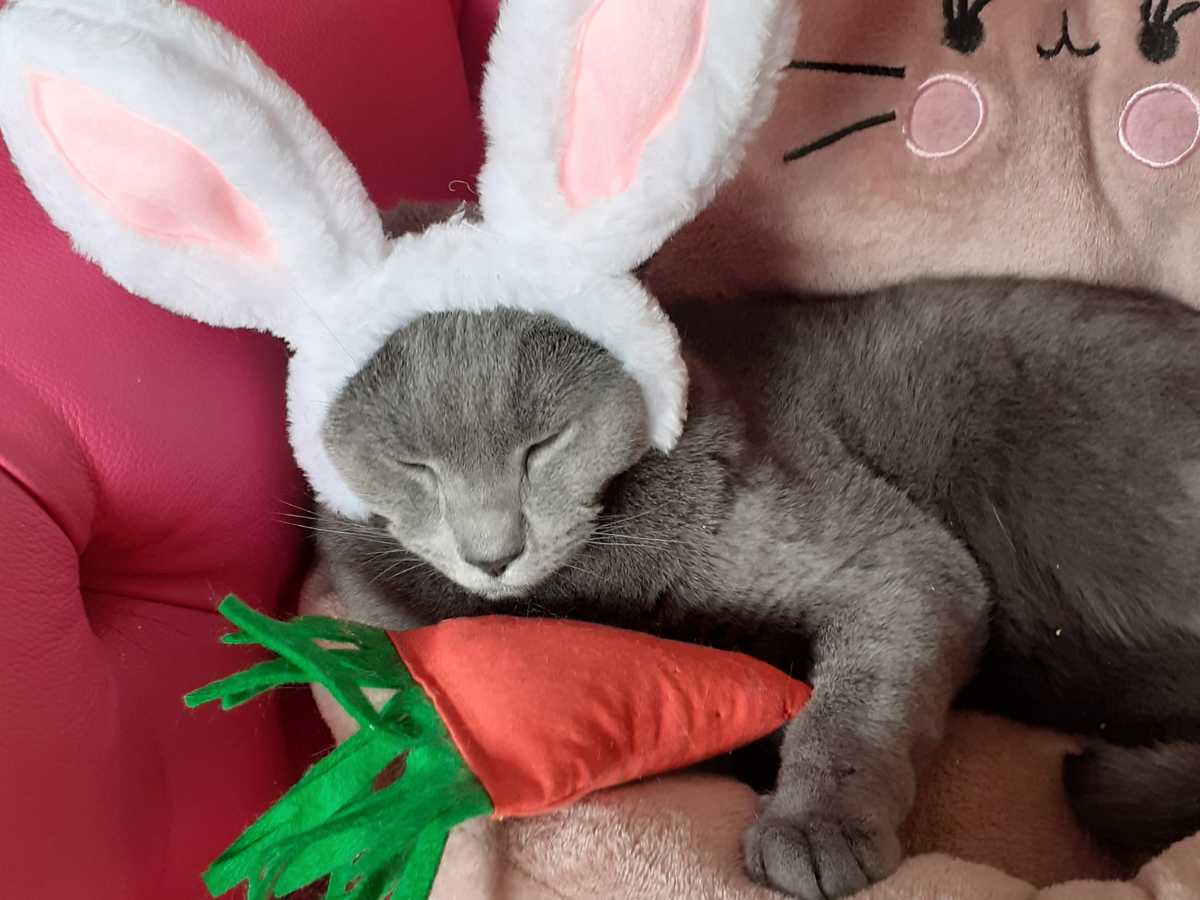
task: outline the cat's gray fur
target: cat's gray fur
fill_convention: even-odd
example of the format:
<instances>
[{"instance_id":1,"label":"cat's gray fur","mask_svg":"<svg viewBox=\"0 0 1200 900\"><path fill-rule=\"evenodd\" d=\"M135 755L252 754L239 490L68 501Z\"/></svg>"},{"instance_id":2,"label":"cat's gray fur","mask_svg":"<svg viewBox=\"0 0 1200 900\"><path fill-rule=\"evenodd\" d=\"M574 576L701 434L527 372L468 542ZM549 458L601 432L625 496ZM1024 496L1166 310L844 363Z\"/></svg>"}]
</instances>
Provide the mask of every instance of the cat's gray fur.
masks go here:
<instances>
[{"instance_id":1,"label":"cat's gray fur","mask_svg":"<svg viewBox=\"0 0 1200 900\"><path fill-rule=\"evenodd\" d=\"M915 778L959 693L978 706L1127 745L1200 739L1200 314L1168 300L1074 285L997 280L918 283L836 300L772 297L673 306L692 380L687 427L669 456L648 449L645 409L637 385L605 351L553 320L510 311L427 315L396 334L336 400L324 436L335 466L378 515L362 526L322 513L322 544L335 585L356 618L394 628L481 613L570 616L743 650L810 680L816 694L784 736L778 782L745 840L747 866L756 878L806 898L842 896L892 872L901 857L896 831L913 801ZM1173 794L1159 766L1114 764L1115 745L1100 742L1068 772L1080 815L1108 839L1151 849L1199 824L1200 784ZM1158 830L1148 842L1121 812L1126 796L1153 797Z\"/></svg>"}]
</instances>

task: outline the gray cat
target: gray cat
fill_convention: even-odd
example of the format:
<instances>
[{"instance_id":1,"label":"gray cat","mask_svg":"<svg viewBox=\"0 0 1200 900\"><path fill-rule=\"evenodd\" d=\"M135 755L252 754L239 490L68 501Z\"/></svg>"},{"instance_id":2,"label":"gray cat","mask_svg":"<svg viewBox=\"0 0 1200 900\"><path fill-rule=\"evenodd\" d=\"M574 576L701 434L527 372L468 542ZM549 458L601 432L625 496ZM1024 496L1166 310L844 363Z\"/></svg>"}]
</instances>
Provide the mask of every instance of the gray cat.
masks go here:
<instances>
[{"instance_id":1,"label":"gray cat","mask_svg":"<svg viewBox=\"0 0 1200 900\"><path fill-rule=\"evenodd\" d=\"M812 682L816 695L784 734L777 782L745 840L746 864L754 878L805 898L841 897L893 872L901 856L896 831L912 804L916 777L955 701L1103 739L1068 766L1067 779L1080 820L1115 847L1147 853L1200 827L1200 749L1200 667L1200 314L1167 299L1068 284L995 280L914 283L860 296L825 299L778 296L671 306L691 376L688 423L669 456L650 449L640 387L604 349L552 319L511 311L429 314L399 332L347 386L328 416L324 440L336 467L376 514L366 525L321 514L321 544L333 580L355 618L396 629L485 613L577 617L748 652Z\"/></svg>"}]
</instances>

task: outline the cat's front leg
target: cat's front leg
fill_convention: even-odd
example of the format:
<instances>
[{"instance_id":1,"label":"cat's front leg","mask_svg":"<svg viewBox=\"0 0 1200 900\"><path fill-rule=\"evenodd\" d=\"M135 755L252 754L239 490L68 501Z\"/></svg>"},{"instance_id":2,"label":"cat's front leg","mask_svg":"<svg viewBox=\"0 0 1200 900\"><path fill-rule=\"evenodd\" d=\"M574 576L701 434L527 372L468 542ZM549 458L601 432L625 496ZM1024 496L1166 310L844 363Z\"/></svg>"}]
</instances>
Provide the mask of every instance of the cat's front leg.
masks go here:
<instances>
[{"instance_id":1,"label":"cat's front leg","mask_svg":"<svg viewBox=\"0 0 1200 900\"><path fill-rule=\"evenodd\" d=\"M811 900L846 896L894 872L902 856L896 831L913 803L917 770L941 736L950 703L972 673L982 641L988 595L975 563L959 543L897 491L869 473L852 470L817 474L802 497L791 497L787 508L796 516L791 553L798 612L813 631L812 700L786 730L776 791L763 800L758 819L744 839L748 871L759 881Z\"/></svg>"}]
</instances>

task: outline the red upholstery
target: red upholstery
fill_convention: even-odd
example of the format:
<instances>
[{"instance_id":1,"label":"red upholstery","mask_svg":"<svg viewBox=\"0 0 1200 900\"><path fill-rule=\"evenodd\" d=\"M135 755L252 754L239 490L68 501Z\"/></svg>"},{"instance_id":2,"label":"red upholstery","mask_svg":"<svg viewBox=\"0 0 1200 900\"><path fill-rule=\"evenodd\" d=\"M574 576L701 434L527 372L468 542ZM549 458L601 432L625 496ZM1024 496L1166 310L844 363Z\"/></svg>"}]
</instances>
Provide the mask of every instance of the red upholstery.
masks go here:
<instances>
[{"instance_id":1,"label":"red upholstery","mask_svg":"<svg viewBox=\"0 0 1200 900\"><path fill-rule=\"evenodd\" d=\"M213 329L174 316L120 290L72 253L0 154L0 614L0 895L28 900L191 900L207 896L199 876L208 861L297 776L278 702L266 699L233 712L184 709L182 694L245 664L254 655L218 645L215 605L228 591L269 612L287 608L304 558L304 533L286 518L307 497L284 436L284 347L264 335ZM467 72L478 73L480 60L460 52L460 23L476 55L489 28L495 0L455 0L322 2L318 0L196 0L201 7L248 40L307 100L360 170L376 202L446 197L451 180L470 178L479 161L481 144Z\"/></svg>"}]
</instances>

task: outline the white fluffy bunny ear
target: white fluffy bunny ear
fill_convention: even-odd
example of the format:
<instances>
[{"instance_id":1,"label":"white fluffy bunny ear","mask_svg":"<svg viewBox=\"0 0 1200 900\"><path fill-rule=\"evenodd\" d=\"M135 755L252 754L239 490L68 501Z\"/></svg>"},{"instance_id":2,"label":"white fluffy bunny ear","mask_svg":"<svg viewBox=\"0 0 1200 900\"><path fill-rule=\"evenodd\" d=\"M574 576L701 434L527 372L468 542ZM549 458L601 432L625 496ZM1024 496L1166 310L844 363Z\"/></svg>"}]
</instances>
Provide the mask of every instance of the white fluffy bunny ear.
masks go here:
<instances>
[{"instance_id":1,"label":"white fluffy bunny ear","mask_svg":"<svg viewBox=\"0 0 1200 900\"><path fill-rule=\"evenodd\" d=\"M380 335L363 329L379 297L379 271L388 248L380 219L353 167L299 98L239 40L199 12L172 0L11 0L0 12L0 131L30 190L77 247L125 288L175 312L215 325L264 329L285 338L295 349L289 381L290 433L296 457L320 498L347 515L365 517L367 509L335 470L324 449L320 431L330 400L383 343Z\"/></svg>"},{"instance_id":2,"label":"white fluffy bunny ear","mask_svg":"<svg viewBox=\"0 0 1200 900\"><path fill-rule=\"evenodd\" d=\"M769 110L776 84L792 46L799 14L791 0L510 0L502 6L484 86L483 106L490 151L479 181L480 202L487 225L501 237L575 259L602 275L628 272L649 257L677 229L696 214L739 165L745 145Z\"/></svg>"},{"instance_id":3,"label":"white fluffy bunny ear","mask_svg":"<svg viewBox=\"0 0 1200 900\"><path fill-rule=\"evenodd\" d=\"M339 330L333 297L384 254L385 240L379 218L353 168L299 98L242 43L196 10L165 0L12 0L0 13L0 130L30 190L80 250L130 291L177 312L212 324L268 330L291 340L314 329Z\"/></svg>"}]
</instances>

